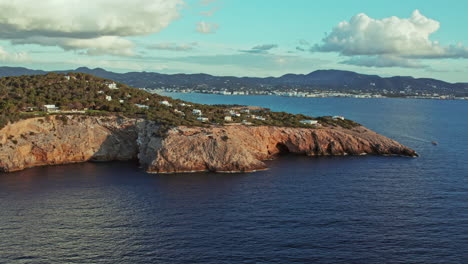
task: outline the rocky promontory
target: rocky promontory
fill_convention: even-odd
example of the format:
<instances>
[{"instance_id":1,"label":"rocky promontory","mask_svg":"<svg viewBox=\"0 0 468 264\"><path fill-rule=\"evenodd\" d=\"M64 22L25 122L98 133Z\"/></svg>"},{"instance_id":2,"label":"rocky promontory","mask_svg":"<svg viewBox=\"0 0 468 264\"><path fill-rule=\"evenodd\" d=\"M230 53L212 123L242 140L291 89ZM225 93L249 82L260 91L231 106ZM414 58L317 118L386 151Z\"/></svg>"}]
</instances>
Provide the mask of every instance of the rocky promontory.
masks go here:
<instances>
[{"instance_id":1,"label":"rocky promontory","mask_svg":"<svg viewBox=\"0 0 468 264\"><path fill-rule=\"evenodd\" d=\"M91 161L138 160L143 168L150 173L172 173L202 171L225 172L247 172L266 169L266 164L262 161L275 158L281 154L289 153L313 156L344 155L396 155L412 157L418 156L415 151L362 126L347 129L342 127L326 126L319 128L294 128L288 127L235 125L227 126L188 127L180 126L172 128L162 135L157 122L140 119L114 116L100 117L73 115L51 116L26 119L7 125L0 130L0 171L9 172L36 166L53 165Z\"/></svg>"}]
</instances>

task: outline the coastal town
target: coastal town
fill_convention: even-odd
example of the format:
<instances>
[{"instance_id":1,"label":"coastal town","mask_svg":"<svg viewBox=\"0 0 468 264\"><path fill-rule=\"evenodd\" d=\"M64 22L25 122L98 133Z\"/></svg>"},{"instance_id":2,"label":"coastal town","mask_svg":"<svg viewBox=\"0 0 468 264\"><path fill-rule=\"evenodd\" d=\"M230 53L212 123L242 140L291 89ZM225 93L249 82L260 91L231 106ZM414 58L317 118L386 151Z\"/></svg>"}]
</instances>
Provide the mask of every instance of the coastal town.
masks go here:
<instances>
[{"instance_id":1,"label":"coastal town","mask_svg":"<svg viewBox=\"0 0 468 264\"><path fill-rule=\"evenodd\" d=\"M273 96L296 97L319 98L327 98L331 97L346 98L368 99L371 98L397 98L420 99L452 100L468 100L468 97L462 97L451 95L444 95L436 93L424 93L414 92L408 89L399 91L397 93L390 91L384 90L380 93L374 92L355 91L345 92L330 90L322 90L316 89L312 90L304 89L273 89L237 90L217 88L208 89L190 88L182 88L184 89L170 87L172 88L158 88L160 89L140 88L151 93L159 93L163 92L176 93L198 93L224 95L268 95Z\"/></svg>"}]
</instances>

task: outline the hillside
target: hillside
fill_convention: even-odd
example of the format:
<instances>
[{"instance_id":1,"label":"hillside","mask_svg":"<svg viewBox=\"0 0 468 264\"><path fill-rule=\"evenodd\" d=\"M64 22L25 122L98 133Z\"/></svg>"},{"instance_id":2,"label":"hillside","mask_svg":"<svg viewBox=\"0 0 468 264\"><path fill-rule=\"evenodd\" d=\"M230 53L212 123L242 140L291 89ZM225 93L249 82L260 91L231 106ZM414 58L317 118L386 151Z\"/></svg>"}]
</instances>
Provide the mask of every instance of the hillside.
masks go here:
<instances>
[{"instance_id":1,"label":"hillside","mask_svg":"<svg viewBox=\"0 0 468 264\"><path fill-rule=\"evenodd\" d=\"M37 166L64 164L91 161L137 160L146 171L152 173L172 173L202 171L225 172L248 172L266 169L265 161L287 153L312 156L375 155L394 155L416 157L417 152L343 117L312 117L272 111L264 108L232 105L205 105L186 102L165 97L109 80L82 73L49 73L44 75L30 75L0 78L0 172L11 172Z\"/></svg>"},{"instance_id":2,"label":"hillside","mask_svg":"<svg viewBox=\"0 0 468 264\"><path fill-rule=\"evenodd\" d=\"M49 73L45 75L28 75L16 77L5 77L0 79L0 128L11 122L32 117L69 114L100 115L119 115L127 117L139 117L154 121L162 125L163 130L176 126L206 126L212 124L227 124L242 123L252 125L262 125L296 127L311 127L311 125L301 123L302 120L310 120L315 118L302 115L296 115L280 112L274 112L261 108L252 108L237 106L217 106L198 104L181 101L151 93L109 80L82 73L71 73L65 74ZM335 125L347 127L352 127L358 125L350 120L343 120L324 117L317 119L324 125ZM48 105L49 109L44 108Z\"/></svg>"}]
</instances>

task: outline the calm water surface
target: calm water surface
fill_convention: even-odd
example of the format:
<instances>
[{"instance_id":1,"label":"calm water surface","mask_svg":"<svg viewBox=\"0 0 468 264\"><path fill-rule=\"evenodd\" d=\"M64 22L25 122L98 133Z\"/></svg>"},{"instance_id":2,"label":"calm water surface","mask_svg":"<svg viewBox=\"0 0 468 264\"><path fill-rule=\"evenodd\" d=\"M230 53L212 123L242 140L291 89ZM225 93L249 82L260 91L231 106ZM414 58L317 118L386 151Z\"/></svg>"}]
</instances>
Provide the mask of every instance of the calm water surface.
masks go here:
<instances>
[{"instance_id":1,"label":"calm water surface","mask_svg":"<svg viewBox=\"0 0 468 264\"><path fill-rule=\"evenodd\" d=\"M143 172L134 163L92 163L36 168L10 174L0 174L0 263L281 263L468 263L468 160L466 156L468 143L468 102L453 101L383 99L291 98L264 96L224 96L193 94L170 94L175 97L196 102L249 104L268 107L274 110L302 113L316 116L341 114L417 150L421 157L416 159L388 157L337 157L317 158L288 156L268 163L271 170L250 174L212 174L150 175ZM439 141L438 147L431 144L432 140Z\"/></svg>"}]
</instances>

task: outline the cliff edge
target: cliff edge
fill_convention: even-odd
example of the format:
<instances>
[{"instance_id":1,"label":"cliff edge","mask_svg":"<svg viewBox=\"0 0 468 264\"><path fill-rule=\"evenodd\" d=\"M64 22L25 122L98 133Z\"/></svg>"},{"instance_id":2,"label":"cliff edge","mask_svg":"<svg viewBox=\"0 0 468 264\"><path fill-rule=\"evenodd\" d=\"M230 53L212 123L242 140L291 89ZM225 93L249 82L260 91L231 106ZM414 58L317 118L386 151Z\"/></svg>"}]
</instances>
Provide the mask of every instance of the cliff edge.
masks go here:
<instances>
[{"instance_id":1,"label":"cliff edge","mask_svg":"<svg viewBox=\"0 0 468 264\"><path fill-rule=\"evenodd\" d=\"M64 164L91 161L136 160L150 173L172 173L202 171L225 172L247 172L266 169L265 160L272 159L281 154L290 153L313 156L336 155L396 155L413 157L417 156L415 151L362 126L349 129L338 127L308 128L298 128L263 126L241 126L176 127L169 130L165 136L160 136L158 124L152 121L112 116L106 117L97 117L73 115L31 118L10 124L0 130L0 171L9 172L36 166Z\"/></svg>"},{"instance_id":2,"label":"cliff edge","mask_svg":"<svg viewBox=\"0 0 468 264\"><path fill-rule=\"evenodd\" d=\"M160 147L152 158L150 163L146 165L148 172L161 173L171 173L193 171L233 172L242 172L266 169L266 165L262 161L275 158L279 155L289 153L314 156L351 155L395 155L413 157L417 156L415 151L395 141L374 132L362 126L351 129L346 129L337 127L316 129L310 128L296 128L261 126L219 126L221 127L199 128L178 127L169 131L168 136L160 143Z\"/></svg>"}]
</instances>

